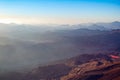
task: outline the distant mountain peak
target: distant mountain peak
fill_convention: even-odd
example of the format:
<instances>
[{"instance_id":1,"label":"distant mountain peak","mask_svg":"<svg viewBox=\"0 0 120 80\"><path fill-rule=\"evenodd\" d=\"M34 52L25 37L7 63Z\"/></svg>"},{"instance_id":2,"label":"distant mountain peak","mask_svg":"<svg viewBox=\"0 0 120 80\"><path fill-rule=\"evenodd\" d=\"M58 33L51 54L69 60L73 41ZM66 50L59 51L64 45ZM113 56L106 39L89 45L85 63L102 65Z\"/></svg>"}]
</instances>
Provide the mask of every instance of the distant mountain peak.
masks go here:
<instances>
[{"instance_id":1,"label":"distant mountain peak","mask_svg":"<svg viewBox=\"0 0 120 80\"><path fill-rule=\"evenodd\" d=\"M114 23L120 23L119 21L113 21L115 22L111 22Z\"/></svg>"}]
</instances>

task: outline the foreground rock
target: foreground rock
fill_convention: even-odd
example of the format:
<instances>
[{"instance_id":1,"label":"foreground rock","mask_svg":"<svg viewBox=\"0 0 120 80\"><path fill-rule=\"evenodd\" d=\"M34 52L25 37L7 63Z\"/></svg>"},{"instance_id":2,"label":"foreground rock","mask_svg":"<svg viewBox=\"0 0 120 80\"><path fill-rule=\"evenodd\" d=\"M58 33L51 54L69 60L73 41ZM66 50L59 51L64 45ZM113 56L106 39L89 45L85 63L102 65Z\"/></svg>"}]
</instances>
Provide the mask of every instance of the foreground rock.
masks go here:
<instances>
[{"instance_id":1,"label":"foreground rock","mask_svg":"<svg viewBox=\"0 0 120 80\"><path fill-rule=\"evenodd\" d=\"M86 63L82 65L77 66L77 67L72 70L71 70L69 74L61 78L61 80L120 80L120 61L116 62L112 62L112 63L105 60L101 60L100 62L98 61L93 61Z\"/></svg>"}]
</instances>

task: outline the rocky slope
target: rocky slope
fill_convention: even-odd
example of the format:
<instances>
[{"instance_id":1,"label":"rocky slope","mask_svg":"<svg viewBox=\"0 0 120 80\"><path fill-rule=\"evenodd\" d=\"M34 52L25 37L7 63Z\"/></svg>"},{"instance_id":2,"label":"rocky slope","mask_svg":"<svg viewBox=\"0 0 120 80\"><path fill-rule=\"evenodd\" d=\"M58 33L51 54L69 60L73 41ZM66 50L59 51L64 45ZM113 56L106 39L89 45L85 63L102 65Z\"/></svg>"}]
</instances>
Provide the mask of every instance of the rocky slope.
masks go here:
<instances>
[{"instance_id":1,"label":"rocky slope","mask_svg":"<svg viewBox=\"0 0 120 80\"><path fill-rule=\"evenodd\" d=\"M31 70L28 72L21 72L23 73L17 72L13 72L2 74L0 74L0 80L107 80L105 79L114 80L118 80L120 79L119 75L120 77L119 71L120 73L120 59L119 57L120 53L118 52L113 52L111 53L104 53L88 54L83 54L69 59L56 62L53 63L45 66L40 66Z\"/></svg>"},{"instance_id":2,"label":"rocky slope","mask_svg":"<svg viewBox=\"0 0 120 80\"><path fill-rule=\"evenodd\" d=\"M120 61L114 62L109 62L105 60L100 60L102 61L93 61L80 65L79 65L75 68L71 70L69 74L61 78L61 80L120 80Z\"/></svg>"}]
</instances>

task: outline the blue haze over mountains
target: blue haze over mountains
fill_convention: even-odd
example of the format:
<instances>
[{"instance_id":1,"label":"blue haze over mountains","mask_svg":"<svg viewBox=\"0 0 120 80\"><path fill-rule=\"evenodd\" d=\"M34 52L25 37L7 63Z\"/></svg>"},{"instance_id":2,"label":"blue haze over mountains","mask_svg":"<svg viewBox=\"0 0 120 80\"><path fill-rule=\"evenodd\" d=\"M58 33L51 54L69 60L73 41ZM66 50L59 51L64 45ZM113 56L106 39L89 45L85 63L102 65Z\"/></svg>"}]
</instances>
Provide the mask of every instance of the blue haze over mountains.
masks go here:
<instances>
[{"instance_id":1,"label":"blue haze over mountains","mask_svg":"<svg viewBox=\"0 0 120 80\"><path fill-rule=\"evenodd\" d=\"M42 64L46 64L46 63L58 60L60 60L75 56L80 54L91 53L99 53L112 51L119 50L120 48L120 22L116 21L115 22L107 23L96 23L86 24L66 25L28 25L22 24L24 25L12 24L0 24L0 70L17 70L26 68L30 67L31 68L37 65Z\"/></svg>"}]
</instances>

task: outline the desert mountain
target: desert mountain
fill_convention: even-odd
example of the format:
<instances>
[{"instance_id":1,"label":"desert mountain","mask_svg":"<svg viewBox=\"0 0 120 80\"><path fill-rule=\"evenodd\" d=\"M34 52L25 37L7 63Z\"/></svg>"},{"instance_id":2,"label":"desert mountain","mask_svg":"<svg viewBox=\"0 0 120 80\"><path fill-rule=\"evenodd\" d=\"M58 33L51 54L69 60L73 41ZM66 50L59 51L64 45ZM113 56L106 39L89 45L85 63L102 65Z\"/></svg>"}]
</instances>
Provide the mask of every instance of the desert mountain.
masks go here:
<instances>
[{"instance_id":1,"label":"desert mountain","mask_svg":"<svg viewBox=\"0 0 120 80\"><path fill-rule=\"evenodd\" d=\"M108 80L106 79L113 80L119 80L120 78L120 72L119 74L120 70L120 61L118 62L113 62L111 63L105 60L100 60L102 61L93 61L80 65L77 66L77 67L70 71L70 73L66 76L62 77L61 80Z\"/></svg>"}]
</instances>

